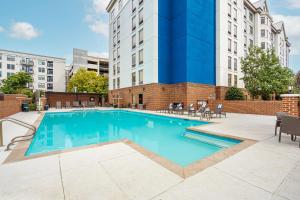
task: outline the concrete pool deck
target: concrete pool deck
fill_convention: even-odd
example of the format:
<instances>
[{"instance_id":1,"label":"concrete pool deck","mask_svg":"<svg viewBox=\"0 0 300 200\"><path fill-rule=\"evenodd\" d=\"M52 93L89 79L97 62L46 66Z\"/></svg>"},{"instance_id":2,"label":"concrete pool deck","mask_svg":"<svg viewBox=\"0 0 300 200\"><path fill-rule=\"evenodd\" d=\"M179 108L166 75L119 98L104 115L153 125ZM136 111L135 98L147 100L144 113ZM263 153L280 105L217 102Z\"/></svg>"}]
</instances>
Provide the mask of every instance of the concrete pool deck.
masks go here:
<instances>
[{"instance_id":1,"label":"concrete pool deck","mask_svg":"<svg viewBox=\"0 0 300 200\"><path fill-rule=\"evenodd\" d=\"M257 140L257 143L191 177L184 179L168 170L124 143L118 143L65 153L8 164L0 164L0 195L1 199L108 199L181 199L290 199L300 199L300 150L297 143L292 143L287 135L283 137L282 143L278 143L277 139L274 135L274 117L236 114L229 114L226 119L216 119L214 124L200 127L199 129L211 132ZM25 134L27 130L6 122L3 127L5 136L4 140L6 144L12 137ZM17 113L14 117L33 124L40 116L36 113ZM0 163L6 159L10 152L5 152L0 147Z\"/></svg>"}]
</instances>

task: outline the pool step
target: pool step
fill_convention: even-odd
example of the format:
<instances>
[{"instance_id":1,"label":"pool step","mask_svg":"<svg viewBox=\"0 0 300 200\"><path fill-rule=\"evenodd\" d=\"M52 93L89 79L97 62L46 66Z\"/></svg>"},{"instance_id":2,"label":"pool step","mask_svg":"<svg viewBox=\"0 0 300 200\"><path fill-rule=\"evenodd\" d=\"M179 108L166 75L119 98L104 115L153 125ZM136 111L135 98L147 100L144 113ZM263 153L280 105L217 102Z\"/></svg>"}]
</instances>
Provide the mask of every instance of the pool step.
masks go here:
<instances>
[{"instance_id":1,"label":"pool step","mask_svg":"<svg viewBox=\"0 0 300 200\"><path fill-rule=\"evenodd\" d=\"M217 139L216 139L206 136L198 134L189 133L185 133L184 136L190 139L198 140L198 141L212 145L217 146L221 148L227 148L231 146L231 145Z\"/></svg>"}]
</instances>

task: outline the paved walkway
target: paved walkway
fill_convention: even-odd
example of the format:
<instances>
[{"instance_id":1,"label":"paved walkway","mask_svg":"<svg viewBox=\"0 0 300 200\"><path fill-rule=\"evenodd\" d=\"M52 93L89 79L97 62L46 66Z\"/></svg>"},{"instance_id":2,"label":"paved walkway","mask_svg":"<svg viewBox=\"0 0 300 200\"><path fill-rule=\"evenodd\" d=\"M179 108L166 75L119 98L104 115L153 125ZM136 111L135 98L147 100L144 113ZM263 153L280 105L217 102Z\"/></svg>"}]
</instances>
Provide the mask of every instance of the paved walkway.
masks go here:
<instances>
[{"instance_id":1,"label":"paved walkway","mask_svg":"<svg viewBox=\"0 0 300 200\"><path fill-rule=\"evenodd\" d=\"M166 169L123 143L114 144L88 149L9 164L0 165L0 199L52 199L102 199L106 200L125 199L153 199L157 200L164 199L177 200L204 199L245 199L300 200L300 150L297 143L290 142L290 138L285 136L280 144L274 136L274 118L262 116L233 114L229 114L227 119L215 120L219 123L199 128L210 131L258 140L258 143L219 163L185 180ZM5 142L18 134L23 134L27 131L8 123L4 125L5 137ZM35 113L17 113L14 117L33 123L39 116ZM2 148L0 153L1 164L8 154Z\"/></svg>"}]
</instances>

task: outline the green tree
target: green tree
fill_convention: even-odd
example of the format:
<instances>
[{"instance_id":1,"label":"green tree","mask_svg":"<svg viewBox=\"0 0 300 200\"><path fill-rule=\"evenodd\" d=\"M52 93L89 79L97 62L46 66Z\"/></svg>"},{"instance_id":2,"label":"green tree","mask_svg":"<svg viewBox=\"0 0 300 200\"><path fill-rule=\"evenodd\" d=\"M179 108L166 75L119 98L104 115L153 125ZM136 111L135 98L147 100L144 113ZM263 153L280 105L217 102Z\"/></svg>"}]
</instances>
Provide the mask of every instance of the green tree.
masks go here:
<instances>
[{"instance_id":1,"label":"green tree","mask_svg":"<svg viewBox=\"0 0 300 200\"><path fill-rule=\"evenodd\" d=\"M74 92L74 88L76 87L77 88L77 92L81 92L96 93L103 96L107 96L108 92L108 78L103 76L99 76L96 72L88 71L86 69L80 68L74 75L70 80L67 87L69 93L70 92Z\"/></svg>"},{"instance_id":2,"label":"green tree","mask_svg":"<svg viewBox=\"0 0 300 200\"><path fill-rule=\"evenodd\" d=\"M33 82L32 76L30 74L23 72L19 72L9 77L2 82L2 86L0 89L3 93L8 94L18 94L16 93L23 94L32 94L32 91L29 89L27 87L28 84Z\"/></svg>"},{"instance_id":3,"label":"green tree","mask_svg":"<svg viewBox=\"0 0 300 200\"><path fill-rule=\"evenodd\" d=\"M243 93L242 90L236 87L231 87L231 89L230 87L226 93L225 98L227 100L244 100L245 98Z\"/></svg>"},{"instance_id":4,"label":"green tree","mask_svg":"<svg viewBox=\"0 0 300 200\"><path fill-rule=\"evenodd\" d=\"M294 77L293 73L289 68L283 67L281 65L278 58L273 50L269 50L265 51L260 48L256 47L250 47L249 50L249 54L245 58L241 60L242 67L242 71L244 74L243 80L245 84L245 88L248 90L252 97L255 97L261 95L263 99L269 99L271 94L279 95L283 93L287 92L288 88L294 81Z\"/></svg>"}]
</instances>

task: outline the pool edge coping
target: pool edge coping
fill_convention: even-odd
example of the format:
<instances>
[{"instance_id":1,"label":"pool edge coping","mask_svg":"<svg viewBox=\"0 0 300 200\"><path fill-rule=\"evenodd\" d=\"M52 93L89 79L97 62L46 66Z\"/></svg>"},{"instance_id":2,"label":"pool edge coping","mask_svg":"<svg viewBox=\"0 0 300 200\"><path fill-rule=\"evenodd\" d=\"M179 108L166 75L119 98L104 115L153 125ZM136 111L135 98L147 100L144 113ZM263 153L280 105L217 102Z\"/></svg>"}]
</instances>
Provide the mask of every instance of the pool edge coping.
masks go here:
<instances>
[{"instance_id":1,"label":"pool edge coping","mask_svg":"<svg viewBox=\"0 0 300 200\"><path fill-rule=\"evenodd\" d=\"M146 149L140 145L130 140L126 139L115 141L95 144L63 150L48 152L30 156L24 156L29 148L33 138L31 140L17 144L15 148L11 150L10 154L6 158L2 164L7 164L39 158L45 157L78 151L88 149L100 147L102 146L120 143L126 144L138 152L165 168L179 176L185 179L198 173L230 157L251 146L258 141L250 139L229 135L221 134L211 131L204 130L198 126L194 127L189 127L185 129L197 132L231 139L240 140L240 143L228 148L224 149L213 154L209 156L195 162L185 167L183 167L157 154ZM38 129L44 117L46 112L42 112L34 124ZM204 126L208 126L221 122L210 122L212 123L201 125L200 127ZM29 129L25 135L32 133ZM178 118L181 119L191 119L185 118ZM149 113L143 112L147 115ZM171 115L166 117L172 117ZM164 115L159 115L160 116L166 116Z\"/></svg>"}]
</instances>

